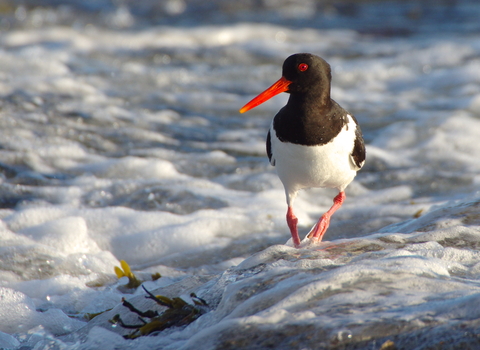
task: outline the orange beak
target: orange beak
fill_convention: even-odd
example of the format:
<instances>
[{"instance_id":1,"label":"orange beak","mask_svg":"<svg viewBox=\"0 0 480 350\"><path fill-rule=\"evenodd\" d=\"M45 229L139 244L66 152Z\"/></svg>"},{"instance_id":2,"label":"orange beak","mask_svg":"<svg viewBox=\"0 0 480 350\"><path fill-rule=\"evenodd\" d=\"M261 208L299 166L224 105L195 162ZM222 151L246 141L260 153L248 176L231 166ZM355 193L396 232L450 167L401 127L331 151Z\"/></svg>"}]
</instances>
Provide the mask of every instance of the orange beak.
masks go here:
<instances>
[{"instance_id":1,"label":"orange beak","mask_svg":"<svg viewBox=\"0 0 480 350\"><path fill-rule=\"evenodd\" d=\"M287 80L286 78L282 77L270 87L253 99L240 109L240 113L243 113L247 111L256 107L279 93L287 91L291 81Z\"/></svg>"}]
</instances>

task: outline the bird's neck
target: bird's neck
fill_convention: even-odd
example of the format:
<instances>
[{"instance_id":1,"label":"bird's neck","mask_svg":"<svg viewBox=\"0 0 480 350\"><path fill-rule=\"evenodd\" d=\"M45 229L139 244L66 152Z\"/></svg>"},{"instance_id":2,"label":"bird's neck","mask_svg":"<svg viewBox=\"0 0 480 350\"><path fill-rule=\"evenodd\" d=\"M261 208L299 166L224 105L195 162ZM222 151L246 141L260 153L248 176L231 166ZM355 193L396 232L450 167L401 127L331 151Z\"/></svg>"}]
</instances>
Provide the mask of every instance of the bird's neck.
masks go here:
<instances>
[{"instance_id":1,"label":"bird's neck","mask_svg":"<svg viewBox=\"0 0 480 350\"><path fill-rule=\"evenodd\" d=\"M328 113L333 107L333 102L330 97L330 94L325 92L316 93L312 92L313 93L295 93L291 94L287 103L286 108L297 112L290 115L295 115L295 119L301 119L304 123L308 123L309 120L317 122L320 122L321 117L330 114Z\"/></svg>"},{"instance_id":2,"label":"bird's neck","mask_svg":"<svg viewBox=\"0 0 480 350\"><path fill-rule=\"evenodd\" d=\"M277 136L281 141L305 145L315 145L328 143L338 134L346 122L346 117L347 112L340 107L335 101L331 100L329 96L323 96L324 101L319 103L318 99L312 100L312 96L292 94L287 104L276 116L274 120L274 128Z\"/></svg>"}]
</instances>

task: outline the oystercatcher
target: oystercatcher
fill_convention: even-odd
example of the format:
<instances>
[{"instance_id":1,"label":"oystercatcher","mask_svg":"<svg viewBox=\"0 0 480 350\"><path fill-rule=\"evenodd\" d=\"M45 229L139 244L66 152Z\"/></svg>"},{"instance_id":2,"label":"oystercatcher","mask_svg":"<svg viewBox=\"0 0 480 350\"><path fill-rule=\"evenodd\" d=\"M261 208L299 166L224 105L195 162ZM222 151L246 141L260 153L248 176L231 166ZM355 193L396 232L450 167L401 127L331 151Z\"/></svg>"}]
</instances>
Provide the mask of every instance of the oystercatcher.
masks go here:
<instances>
[{"instance_id":1,"label":"oystercatcher","mask_svg":"<svg viewBox=\"0 0 480 350\"><path fill-rule=\"evenodd\" d=\"M366 152L361 130L354 116L344 109L330 97L331 81L331 69L329 64L319 56L306 53L299 53L288 57L283 64L282 77L275 83L240 109L241 114L257 106L281 92L286 92L290 94L288 102L275 116L267 135L266 148L270 163L276 167L277 173L284 186L288 208L286 217L295 247L301 246L297 227L298 219L294 214L292 206L299 190L307 188L336 188L340 192L333 200L333 205L318 221L307 236L314 242L320 242L329 226L330 218L341 206L346 197L344 190L352 181L365 162Z\"/></svg>"}]
</instances>

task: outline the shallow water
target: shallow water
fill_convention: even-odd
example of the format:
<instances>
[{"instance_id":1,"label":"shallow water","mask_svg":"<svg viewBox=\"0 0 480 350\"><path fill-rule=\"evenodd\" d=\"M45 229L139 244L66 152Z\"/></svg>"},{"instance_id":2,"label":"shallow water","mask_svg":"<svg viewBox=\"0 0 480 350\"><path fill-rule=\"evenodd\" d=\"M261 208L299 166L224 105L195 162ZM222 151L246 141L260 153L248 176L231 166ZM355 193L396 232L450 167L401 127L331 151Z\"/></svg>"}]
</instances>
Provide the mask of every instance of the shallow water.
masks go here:
<instances>
[{"instance_id":1,"label":"shallow water","mask_svg":"<svg viewBox=\"0 0 480 350\"><path fill-rule=\"evenodd\" d=\"M473 349L478 343L478 208L480 112L480 8L474 0L450 3L374 2L325 5L317 2L266 2L251 4L218 0L205 5L191 1L172 0L165 2L42 2L8 2L0 8L0 220L0 304L0 347L29 349L66 348L199 348L263 348L275 345L279 348L379 348L390 336L400 348L418 349L440 343L461 349L461 340ZM288 98L282 95L241 116L238 109L280 77L282 60L293 52L313 52L330 62L333 73L332 97L357 117L367 142L367 164L347 190L347 201L333 218L323 246L308 245L298 251L285 245L290 236L285 221L286 207L283 188L265 156L265 136L272 117ZM162 279L146 283L149 289L173 296L194 291L208 302L212 310L187 327L166 331L159 335L127 341L115 334L125 332L108 324L109 313L88 322L83 316L113 308L122 311L121 297L130 298L112 272L122 258L142 277L160 271ZM300 193L294 207L304 236L322 213L330 207L334 190L312 189ZM144 291L134 291L133 301L142 302Z\"/></svg>"}]
</instances>

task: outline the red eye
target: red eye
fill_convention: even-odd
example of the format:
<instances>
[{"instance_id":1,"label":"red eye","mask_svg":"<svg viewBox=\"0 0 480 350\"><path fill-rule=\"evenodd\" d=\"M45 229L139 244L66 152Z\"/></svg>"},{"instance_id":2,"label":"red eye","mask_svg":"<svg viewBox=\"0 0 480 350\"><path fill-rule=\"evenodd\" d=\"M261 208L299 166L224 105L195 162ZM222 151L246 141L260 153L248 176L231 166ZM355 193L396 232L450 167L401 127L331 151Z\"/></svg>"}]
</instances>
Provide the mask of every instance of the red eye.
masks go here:
<instances>
[{"instance_id":1,"label":"red eye","mask_svg":"<svg viewBox=\"0 0 480 350\"><path fill-rule=\"evenodd\" d=\"M300 63L298 66L298 69L302 72L306 71L308 68L308 64L304 63Z\"/></svg>"}]
</instances>

